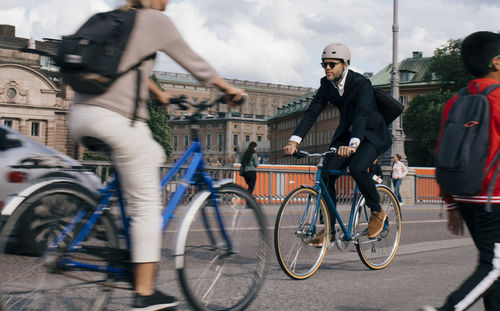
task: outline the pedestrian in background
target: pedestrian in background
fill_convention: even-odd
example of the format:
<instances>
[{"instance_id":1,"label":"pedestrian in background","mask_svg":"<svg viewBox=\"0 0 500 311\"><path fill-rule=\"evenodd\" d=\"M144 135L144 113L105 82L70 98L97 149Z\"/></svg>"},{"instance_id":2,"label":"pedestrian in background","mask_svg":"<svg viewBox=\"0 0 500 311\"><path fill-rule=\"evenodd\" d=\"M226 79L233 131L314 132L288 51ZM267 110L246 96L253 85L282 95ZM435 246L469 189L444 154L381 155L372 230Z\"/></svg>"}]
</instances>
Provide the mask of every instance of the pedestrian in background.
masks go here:
<instances>
[{"instance_id":1,"label":"pedestrian in background","mask_svg":"<svg viewBox=\"0 0 500 311\"><path fill-rule=\"evenodd\" d=\"M399 203L403 203L403 201L400 193L400 189L403 179L407 174L408 170L405 165L401 162L402 156L401 154L395 154L393 158L394 164L393 162L392 171L392 178L394 189L395 194L399 202Z\"/></svg>"},{"instance_id":2,"label":"pedestrian in background","mask_svg":"<svg viewBox=\"0 0 500 311\"><path fill-rule=\"evenodd\" d=\"M447 228L453 235L463 235L463 220L465 222L479 254L478 264L474 272L454 291L447 298L444 306L437 308L426 306L418 310L425 311L433 311L464 310L469 309L478 299L483 298L485 311L496 311L500 309L500 182L496 182L494 176L498 162L493 162L495 155L500 149L500 88L496 87L487 97L490 108L490 119L488 155L485 168L492 164L493 168L483 179L480 191L476 195L462 196L442 193L443 198L447 205ZM477 94L484 91L489 86L500 83L500 34L491 32L482 31L473 33L464 39L461 45L461 55L465 68L476 78L469 82L467 89L470 94ZM456 95L446 103L443 111L442 128L452 107L456 101L458 96ZM489 199L492 203L490 209L486 208Z\"/></svg>"},{"instance_id":3,"label":"pedestrian in background","mask_svg":"<svg viewBox=\"0 0 500 311\"><path fill-rule=\"evenodd\" d=\"M255 142L251 142L242 157L241 162L243 177L248 186L248 192L252 194L254 190L256 182L257 173L256 171L259 164L259 160L256 151L257 145Z\"/></svg>"}]
</instances>

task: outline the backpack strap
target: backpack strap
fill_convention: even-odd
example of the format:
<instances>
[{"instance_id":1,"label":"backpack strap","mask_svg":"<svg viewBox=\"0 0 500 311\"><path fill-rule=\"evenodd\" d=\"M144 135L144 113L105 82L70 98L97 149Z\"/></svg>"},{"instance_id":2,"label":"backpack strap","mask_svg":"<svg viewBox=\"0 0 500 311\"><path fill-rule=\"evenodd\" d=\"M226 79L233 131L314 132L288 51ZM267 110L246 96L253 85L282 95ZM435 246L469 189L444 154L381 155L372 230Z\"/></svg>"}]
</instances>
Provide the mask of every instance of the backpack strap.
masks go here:
<instances>
[{"instance_id":1,"label":"backpack strap","mask_svg":"<svg viewBox=\"0 0 500 311\"><path fill-rule=\"evenodd\" d=\"M458 92L459 97L460 96L469 95L468 88L466 87L461 88Z\"/></svg>"},{"instance_id":2,"label":"backpack strap","mask_svg":"<svg viewBox=\"0 0 500 311\"><path fill-rule=\"evenodd\" d=\"M488 86L482 91L484 92L481 92L482 95L487 96L493 91L499 87L500 87L500 84L493 84Z\"/></svg>"},{"instance_id":3,"label":"backpack strap","mask_svg":"<svg viewBox=\"0 0 500 311\"><path fill-rule=\"evenodd\" d=\"M137 63L126 70L120 73L117 73L118 78L119 77L123 75L132 70L136 71L137 78L136 79L136 95L133 113L132 118L131 124L133 127L136 120L137 120L137 116L140 102L140 88L142 77L141 78L141 73L139 68L141 64L145 61L149 59L154 59L156 55L156 53L151 54L143 58L138 62Z\"/></svg>"}]
</instances>

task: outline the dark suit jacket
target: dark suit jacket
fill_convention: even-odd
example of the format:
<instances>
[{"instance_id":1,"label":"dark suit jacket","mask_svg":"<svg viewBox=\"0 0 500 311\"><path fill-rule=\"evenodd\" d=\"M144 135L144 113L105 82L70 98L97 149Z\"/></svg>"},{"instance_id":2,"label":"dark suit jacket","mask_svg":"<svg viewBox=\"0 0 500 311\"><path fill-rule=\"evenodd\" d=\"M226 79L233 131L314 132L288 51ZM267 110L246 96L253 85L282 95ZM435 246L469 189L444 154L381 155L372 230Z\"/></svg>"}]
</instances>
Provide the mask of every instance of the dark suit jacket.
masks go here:
<instances>
[{"instance_id":1,"label":"dark suit jacket","mask_svg":"<svg viewBox=\"0 0 500 311\"><path fill-rule=\"evenodd\" d=\"M363 142L365 140L369 141L380 154L386 151L392 144L391 136L385 123L383 117L377 108L374 95L373 88L370 81L362 75L353 71L349 70L346 78L343 96L340 96L337 90L330 81L324 77L320 80L321 85L304 114L293 134L303 138L314 124L322 111L329 103L334 105L340 110L340 119L339 124L331 140L332 147L337 141L357 137Z\"/></svg>"}]
</instances>

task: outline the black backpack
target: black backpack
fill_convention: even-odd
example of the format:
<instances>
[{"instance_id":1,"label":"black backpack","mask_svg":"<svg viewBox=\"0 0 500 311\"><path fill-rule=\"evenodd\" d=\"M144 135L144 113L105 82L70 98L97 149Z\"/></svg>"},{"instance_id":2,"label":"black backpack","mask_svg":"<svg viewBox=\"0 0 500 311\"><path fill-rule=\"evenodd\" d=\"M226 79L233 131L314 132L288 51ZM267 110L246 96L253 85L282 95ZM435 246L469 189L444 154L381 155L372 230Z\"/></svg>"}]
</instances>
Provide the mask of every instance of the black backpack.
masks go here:
<instances>
[{"instance_id":1,"label":"black backpack","mask_svg":"<svg viewBox=\"0 0 500 311\"><path fill-rule=\"evenodd\" d=\"M494 89L499 88L500 84L495 84L487 87L483 92L476 94L469 94L467 88L461 89L458 93L458 97L452 107L444 124L435 160L437 181L444 191L451 194L468 196L477 194L481 188L484 177L491 170L498 159L499 153L494 158L489 167L485 169L489 149L490 111L490 105L487 97ZM495 172L492 184L494 185L498 172Z\"/></svg>"},{"instance_id":2,"label":"black backpack","mask_svg":"<svg viewBox=\"0 0 500 311\"><path fill-rule=\"evenodd\" d=\"M143 61L154 58L155 54L150 55L142 59L137 63L122 72L118 72L118 67L135 22L136 10L118 10L109 11L96 14L83 24L75 34L67 36L63 36L58 51L55 61L59 67L63 81L72 87L76 92L90 94L101 94L107 91L110 87L119 77L132 70L137 70L137 87L135 108L133 114L135 120L139 102L141 78L139 68Z\"/></svg>"},{"instance_id":3,"label":"black backpack","mask_svg":"<svg viewBox=\"0 0 500 311\"><path fill-rule=\"evenodd\" d=\"M389 125L398 117L401 115L404 109L404 105L400 103L400 102L390 95L386 93L380 88L374 88L375 99L378 109L382 115L386 124Z\"/></svg>"}]
</instances>

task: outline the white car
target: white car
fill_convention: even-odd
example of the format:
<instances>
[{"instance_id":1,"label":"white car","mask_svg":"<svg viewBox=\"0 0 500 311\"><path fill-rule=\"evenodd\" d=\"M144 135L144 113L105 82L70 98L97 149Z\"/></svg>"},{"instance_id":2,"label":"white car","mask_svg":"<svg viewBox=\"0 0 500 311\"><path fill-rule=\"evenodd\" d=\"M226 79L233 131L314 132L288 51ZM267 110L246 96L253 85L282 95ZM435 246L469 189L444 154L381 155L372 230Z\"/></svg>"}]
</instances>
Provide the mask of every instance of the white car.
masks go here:
<instances>
[{"instance_id":1,"label":"white car","mask_svg":"<svg viewBox=\"0 0 500 311\"><path fill-rule=\"evenodd\" d=\"M66 178L74 180L95 194L102 185L98 177L84 168L81 163L62 153L32 140L6 126L0 124L0 229L7 219L7 216L1 216L1 212L11 197L35 183L52 178ZM30 219L25 218L20 223L24 224L21 228L17 228L16 232L21 239L23 245L36 251L38 245L36 241L40 239L43 223L37 215L31 215Z\"/></svg>"}]
</instances>

